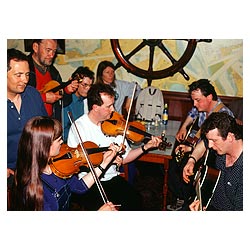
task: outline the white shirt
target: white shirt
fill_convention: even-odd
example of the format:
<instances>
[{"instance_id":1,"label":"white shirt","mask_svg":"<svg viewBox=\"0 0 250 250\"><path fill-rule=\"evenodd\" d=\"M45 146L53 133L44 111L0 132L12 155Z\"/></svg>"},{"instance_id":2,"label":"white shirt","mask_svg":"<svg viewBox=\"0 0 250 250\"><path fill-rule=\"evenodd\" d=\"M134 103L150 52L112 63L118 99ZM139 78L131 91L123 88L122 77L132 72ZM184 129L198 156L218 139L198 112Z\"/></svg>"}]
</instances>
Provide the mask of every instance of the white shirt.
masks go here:
<instances>
[{"instance_id":1,"label":"white shirt","mask_svg":"<svg viewBox=\"0 0 250 250\"><path fill-rule=\"evenodd\" d=\"M101 129L101 126L99 126L93 123L89 118L87 114L85 114L78 118L75 122L77 128L83 142L89 141L93 142L99 146L100 147L109 147L111 143L116 143L119 145L121 144L123 140L123 136L121 135L116 136L118 137L113 137L104 135ZM75 130L74 124L72 124L70 129L67 143L69 147L77 148L75 147L77 147L79 143L79 139L77 134ZM115 176L119 175L119 172L116 165L111 165L107 171L106 170L104 177L100 180L105 181L109 180ZM125 158L131 149L128 144L126 140L125 141L126 151L124 155L122 156ZM82 174L81 177L83 176Z\"/></svg>"}]
</instances>

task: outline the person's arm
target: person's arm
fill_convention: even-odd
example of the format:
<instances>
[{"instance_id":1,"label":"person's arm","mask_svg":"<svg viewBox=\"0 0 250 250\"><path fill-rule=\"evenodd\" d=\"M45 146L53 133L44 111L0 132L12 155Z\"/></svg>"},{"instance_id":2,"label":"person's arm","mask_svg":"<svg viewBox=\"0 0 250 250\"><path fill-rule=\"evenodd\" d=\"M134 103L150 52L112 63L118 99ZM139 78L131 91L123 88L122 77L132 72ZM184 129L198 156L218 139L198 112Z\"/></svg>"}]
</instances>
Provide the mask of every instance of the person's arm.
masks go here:
<instances>
[{"instance_id":1,"label":"person's arm","mask_svg":"<svg viewBox=\"0 0 250 250\"><path fill-rule=\"evenodd\" d=\"M133 91L135 86L136 86L135 94L134 96L134 100L138 97L140 90L141 92L141 87L137 84L139 83L132 82L130 83L128 83L128 85L130 89L130 91L128 92L132 93L128 95L126 99L125 105L125 109L127 113L129 110L129 108L131 104Z\"/></svg>"},{"instance_id":2,"label":"person's arm","mask_svg":"<svg viewBox=\"0 0 250 250\"><path fill-rule=\"evenodd\" d=\"M125 106L126 113L127 111L128 113L129 109L131 103L131 99L132 101L131 97L127 97L126 99Z\"/></svg>"},{"instance_id":3,"label":"person's arm","mask_svg":"<svg viewBox=\"0 0 250 250\"><path fill-rule=\"evenodd\" d=\"M144 145L138 148L131 150L130 151L126 157L124 158L123 163L124 164L126 164L133 161L138 157L147 151L153 148L157 148L162 140L159 138L155 136L152 136L152 139L149 141Z\"/></svg>"},{"instance_id":4,"label":"person's arm","mask_svg":"<svg viewBox=\"0 0 250 250\"><path fill-rule=\"evenodd\" d=\"M96 166L95 171L98 178L104 171L111 161L112 161L119 150L119 148L117 145L111 144L110 148L109 149L111 150L106 151L103 156L103 160L101 164L97 167ZM88 173L88 174L82 177L83 182L84 181L88 188L89 188L93 185L95 181L93 177L91 172Z\"/></svg>"},{"instance_id":5,"label":"person's arm","mask_svg":"<svg viewBox=\"0 0 250 250\"><path fill-rule=\"evenodd\" d=\"M190 155L188 160L184 168L183 169L183 180L187 183L191 182L190 181L189 176L192 176L194 174L193 171L194 167L196 163L204 154L206 150L206 148L203 140L201 140L195 147L191 155Z\"/></svg>"},{"instance_id":6,"label":"person's arm","mask_svg":"<svg viewBox=\"0 0 250 250\"><path fill-rule=\"evenodd\" d=\"M184 140L185 136L187 132L187 127L192 124L193 120L194 119L190 116L187 116L181 127L177 133L176 136L175 136L178 141L180 141Z\"/></svg>"}]
</instances>

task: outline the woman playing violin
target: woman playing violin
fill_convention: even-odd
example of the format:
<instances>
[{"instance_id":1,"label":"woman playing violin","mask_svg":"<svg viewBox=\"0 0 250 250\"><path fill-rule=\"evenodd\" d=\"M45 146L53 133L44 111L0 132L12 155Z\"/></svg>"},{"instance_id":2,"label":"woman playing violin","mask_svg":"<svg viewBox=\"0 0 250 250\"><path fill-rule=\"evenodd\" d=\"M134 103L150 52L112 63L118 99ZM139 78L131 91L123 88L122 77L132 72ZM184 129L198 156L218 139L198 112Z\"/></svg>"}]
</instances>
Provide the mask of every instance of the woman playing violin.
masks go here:
<instances>
[{"instance_id":1,"label":"woman playing violin","mask_svg":"<svg viewBox=\"0 0 250 250\"><path fill-rule=\"evenodd\" d=\"M94 181L91 173L88 174L81 179L78 179L76 175L74 175L67 179L62 179L56 176L52 171L49 164L50 158L59 154L62 141L62 128L60 123L58 120L47 117L38 116L31 119L27 122L20 139L18 150L17 168L16 169L11 201L11 210L26 210L30 211L37 210L69 210L69 202L72 192L81 193L85 193L93 185ZM120 148L112 144L109 151L105 152L102 163L100 165L104 170ZM111 202L107 202L98 210L115 210L115 206ZM101 170L96 168L97 177L101 175Z\"/></svg>"},{"instance_id":2,"label":"woman playing violin","mask_svg":"<svg viewBox=\"0 0 250 250\"><path fill-rule=\"evenodd\" d=\"M134 189L123 177L119 176L119 167L123 164L129 163L151 148L157 147L162 140L157 137L152 137L144 146L132 150L125 139L123 141L123 135L112 136L108 136L103 133L101 127L102 123L110 118L114 110L115 93L111 86L104 84L93 84L90 89L87 96L89 111L89 113L82 116L75 121L83 141L91 141L97 144L98 146L103 147L111 143L115 143L124 148L122 154L118 154L113 163L107 170L104 170L103 177L101 180L103 186L109 198L114 202L119 202L116 204L121 204L120 210L140 210L142 209L140 196ZM87 194L78 198L84 201L84 206L91 210L95 210L99 205L100 207L101 200L94 185ZM68 138L68 146L72 147L76 147L78 143L73 126L71 126ZM124 146L120 144L124 142Z\"/></svg>"}]
</instances>

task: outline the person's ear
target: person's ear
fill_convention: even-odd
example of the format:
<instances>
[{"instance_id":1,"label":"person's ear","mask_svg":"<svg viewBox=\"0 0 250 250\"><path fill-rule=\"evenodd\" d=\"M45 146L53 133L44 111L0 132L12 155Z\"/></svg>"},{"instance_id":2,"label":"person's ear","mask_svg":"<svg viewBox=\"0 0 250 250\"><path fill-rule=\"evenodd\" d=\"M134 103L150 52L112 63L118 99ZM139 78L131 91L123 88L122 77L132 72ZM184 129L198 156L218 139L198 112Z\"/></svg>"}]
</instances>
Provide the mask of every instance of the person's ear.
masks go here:
<instances>
[{"instance_id":1,"label":"person's ear","mask_svg":"<svg viewBox=\"0 0 250 250\"><path fill-rule=\"evenodd\" d=\"M210 100L208 101L212 101L213 100L213 96L214 95L210 94L206 97Z\"/></svg>"},{"instance_id":2,"label":"person's ear","mask_svg":"<svg viewBox=\"0 0 250 250\"><path fill-rule=\"evenodd\" d=\"M95 103L92 107L93 110L96 111L97 111L100 106L99 106L96 104Z\"/></svg>"},{"instance_id":3,"label":"person's ear","mask_svg":"<svg viewBox=\"0 0 250 250\"><path fill-rule=\"evenodd\" d=\"M229 140L231 142L236 139L235 138L235 137L233 133L229 132L227 136L227 140Z\"/></svg>"},{"instance_id":4,"label":"person's ear","mask_svg":"<svg viewBox=\"0 0 250 250\"><path fill-rule=\"evenodd\" d=\"M36 42L35 41L32 45L32 48L35 53L37 53L39 44Z\"/></svg>"}]
</instances>

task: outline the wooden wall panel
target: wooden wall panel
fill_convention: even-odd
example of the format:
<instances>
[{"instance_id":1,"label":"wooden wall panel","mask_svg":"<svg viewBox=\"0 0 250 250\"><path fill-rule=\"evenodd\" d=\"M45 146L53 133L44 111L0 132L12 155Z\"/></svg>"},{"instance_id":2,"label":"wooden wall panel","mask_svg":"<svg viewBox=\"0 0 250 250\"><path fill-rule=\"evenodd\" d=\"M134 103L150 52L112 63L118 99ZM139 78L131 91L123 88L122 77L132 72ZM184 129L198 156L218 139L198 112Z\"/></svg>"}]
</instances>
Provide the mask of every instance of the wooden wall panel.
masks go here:
<instances>
[{"instance_id":1,"label":"wooden wall panel","mask_svg":"<svg viewBox=\"0 0 250 250\"><path fill-rule=\"evenodd\" d=\"M168 103L169 109L169 119L174 120L184 121L186 117L188 112L192 107L193 103L189 95L189 93L178 92L168 91L161 91L163 92L164 102ZM231 102L235 100L242 99L241 97L223 96L219 96L224 104L228 106Z\"/></svg>"}]
</instances>

